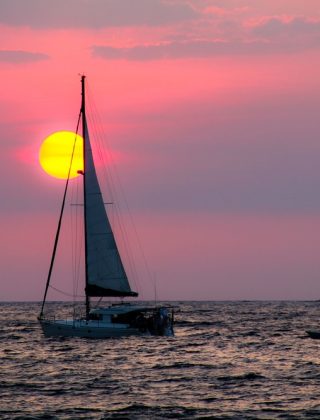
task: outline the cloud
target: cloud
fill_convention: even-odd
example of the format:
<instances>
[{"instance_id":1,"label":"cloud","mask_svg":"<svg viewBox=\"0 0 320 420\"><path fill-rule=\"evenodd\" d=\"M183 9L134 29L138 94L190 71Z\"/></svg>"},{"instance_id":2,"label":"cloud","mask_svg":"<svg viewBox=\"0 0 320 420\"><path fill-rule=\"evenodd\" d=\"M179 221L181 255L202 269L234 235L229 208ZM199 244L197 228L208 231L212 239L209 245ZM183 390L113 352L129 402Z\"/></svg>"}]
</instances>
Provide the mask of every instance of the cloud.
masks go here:
<instances>
[{"instance_id":1,"label":"cloud","mask_svg":"<svg viewBox=\"0 0 320 420\"><path fill-rule=\"evenodd\" d=\"M35 28L98 28L124 26L147 25L153 26L192 19L197 16L197 12L186 3L161 0L58 0L1 0L0 5L0 23L15 26L27 26Z\"/></svg>"},{"instance_id":2,"label":"cloud","mask_svg":"<svg viewBox=\"0 0 320 420\"><path fill-rule=\"evenodd\" d=\"M318 49L320 46L320 20L309 19L302 17L274 16L276 17L265 17L254 23L249 29L249 33L258 41L265 42L275 46L275 48L284 53L288 53L304 51L312 49Z\"/></svg>"},{"instance_id":3,"label":"cloud","mask_svg":"<svg viewBox=\"0 0 320 420\"><path fill-rule=\"evenodd\" d=\"M46 60L50 57L49 56L45 54L19 50L0 50L0 62L15 63L21 63L34 62Z\"/></svg>"},{"instance_id":4,"label":"cloud","mask_svg":"<svg viewBox=\"0 0 320 420\"><path fill-rule=\"evenodd\" d=\"M201 41L179 42L172 42L163 44L145 45L141 45L125 48L98 45L92 46L92 53L94 57L111 60L116 60L120 59L134 61L142 61L168 59L205 58L220 56L224 56L255 55L281 53L290 50L287 45L284 46L280 44L264 42L265 41L250 41L246 42L242 41L222 41ZM296 50L298 46L291 45L292 51Z\"/></svg>"},{"instance_id":5,"label":"cloud","mask_svg":"<svg viewBox=\"0 0 320 420\"><path fill-rule=\"evenodd\" d=\"M290 54L320 47L320 21L299 17L265 17L257 21L237 26L228 21L219 27L225 29L218 35L194 34L188 40L188 33L181 34L180 38L174 37L169 40L156 43L142 44L125 47L117 47L110 45L92 45L91 50L94 57L111 60L117 60L142 61L168 59L203 58L222 56L246 56L277 54ZM241 30L235 33L235 28Z\"/></svg>"},{"instance_id":6,"label":"cloud","mask_svg":"<svg viewBox=\"0 0 320 420\"><path fill-rule=\"evenodd\" d=\"M256 35L271 38L282 36L295 36L316 35L320 35L320 21L312 20L300 17L289 18L283 17L269 17L262 20L254 26L252 32Z\"/></svg>"},{"instance_id":7,"label":"cloud","mask_svg":"<svg viewBox=\"0 0 320 420\"><path fill-rule=\"evenodd\" d=\"M206 57L215 54L221 54L225 49L224 43L218 42L197 41L193 42L172 42L161 44L141 45L125 48L119 48L108 46L92 46L93 56L105 59L120 59L144 61L145 60L152 60L195 57Z\"/></svg>"},{"instance_id":8,"label":"cloud","mask_svg":"<svg viewBox=\"0 0 320 420\"><path fill-rule=\"evenodd\" d=\"M220 7L212 6L208 6L202 11L206 15L211 15L219 17L233 16L239 14L246 13L250 10L248 6L238 7L233 8L229 9Z\"/></svg>"}]
</instances>

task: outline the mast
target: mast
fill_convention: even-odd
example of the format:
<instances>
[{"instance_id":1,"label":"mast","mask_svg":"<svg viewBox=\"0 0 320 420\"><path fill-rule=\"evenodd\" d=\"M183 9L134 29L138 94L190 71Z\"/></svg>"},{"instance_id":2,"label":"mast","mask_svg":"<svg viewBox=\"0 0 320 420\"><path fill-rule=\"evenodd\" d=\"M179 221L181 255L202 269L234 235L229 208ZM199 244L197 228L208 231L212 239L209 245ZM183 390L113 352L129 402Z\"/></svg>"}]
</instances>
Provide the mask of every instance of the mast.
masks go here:
<instances>
[{"instance_id":1,"label":"mast","mask_svg":"<svg viewBox=\"0 0 320 420\"><path fill-rule=\"evenodd\" d=\"M86 209L86 184L85 180L86 176L86 144L87 138L86 140L87 134L86 118L85 105L85 75L81 75L81 91L82 101L81 105L82 125L83 149L83 193L84 207L83 205L84 211L84 227L85 249L85 279L86 311L86 319L89 320L90 304L90 299L87 293L88 279L88 272L87 249L88 249L87 242L87 232Z\"/></svg>"}]
</instances>

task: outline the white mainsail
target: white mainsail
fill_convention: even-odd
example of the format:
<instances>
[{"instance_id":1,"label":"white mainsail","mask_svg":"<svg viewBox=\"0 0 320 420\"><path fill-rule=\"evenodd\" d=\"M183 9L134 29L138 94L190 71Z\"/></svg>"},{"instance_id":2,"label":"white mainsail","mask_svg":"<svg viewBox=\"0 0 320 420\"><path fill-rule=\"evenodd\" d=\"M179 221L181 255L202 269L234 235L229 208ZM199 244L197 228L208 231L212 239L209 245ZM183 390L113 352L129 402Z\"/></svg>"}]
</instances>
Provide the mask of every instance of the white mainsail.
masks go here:
<instances>
[{"instance_id":1,"label":"white mainsail","mask_svg":"<svg viewBox=\"0 0 320 420\"><path fill-rule=\"evenodd\" d=\"M127 276L119 254L114 236L107 215L95 169L86 120L84 129L85 147L84 171L85 219L87 271L86 294L89 296L125 296L136 295L136 293L131 291Z\"/></svg>"}]
</instances>

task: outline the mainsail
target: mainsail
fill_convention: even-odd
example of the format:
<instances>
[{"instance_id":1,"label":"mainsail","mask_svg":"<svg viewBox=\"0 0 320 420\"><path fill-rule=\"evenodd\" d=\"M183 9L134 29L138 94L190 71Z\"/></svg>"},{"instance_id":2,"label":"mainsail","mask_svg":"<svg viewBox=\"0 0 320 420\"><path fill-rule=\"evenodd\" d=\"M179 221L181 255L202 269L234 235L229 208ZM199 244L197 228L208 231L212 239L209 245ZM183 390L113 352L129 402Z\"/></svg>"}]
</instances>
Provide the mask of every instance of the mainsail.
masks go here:
<instances>
[{"instance_id":1,"label":"mainsail","mask_svg":"<svg viewBox=\"0 0 320 420\"><path fill-rule=\"evenodd\" d=\"M96 173L85 115L83 116L84 152L84 201L86 256L86 296L137 296L136 292L131 291L127 276L121 259L106 211Z\"/></svg>"}]
</instances>

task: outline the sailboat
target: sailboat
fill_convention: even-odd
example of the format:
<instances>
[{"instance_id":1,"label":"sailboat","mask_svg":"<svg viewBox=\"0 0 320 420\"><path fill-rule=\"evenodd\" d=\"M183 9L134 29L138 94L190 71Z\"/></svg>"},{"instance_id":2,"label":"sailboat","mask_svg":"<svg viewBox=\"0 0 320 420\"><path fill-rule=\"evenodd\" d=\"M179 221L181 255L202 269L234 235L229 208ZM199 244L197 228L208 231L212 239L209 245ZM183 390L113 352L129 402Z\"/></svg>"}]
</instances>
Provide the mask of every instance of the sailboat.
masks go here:
<instances>
[{"instance_id":1,"label":"sailboat","mask_svg":"<svg viewBox=\"0 0 320 420\"><path fill-rule=\"evenodd\" d=\"M58 319L47 316L44 311L46 300L60 235L61 225L64 213L66 198L70 177L70 169L66 182L55 240L43 299L38 319L42 328L44 335L48 337L69 337L102 338L144 335L167 336L174 335L173 327L174 321L173 307L124 302L126 297L137 297L138 293L132 290L126 272L107 213L103 199L97 175L91 146L86 115L85 76L81 75L81 105L78 124L82 121L83 153L83 170L79 171L83 181L84 252L85 280L85 315L68 319ZM121 298L121 302L102 306L92 306L92 298Z\"/></svg>"}]
</instances>

